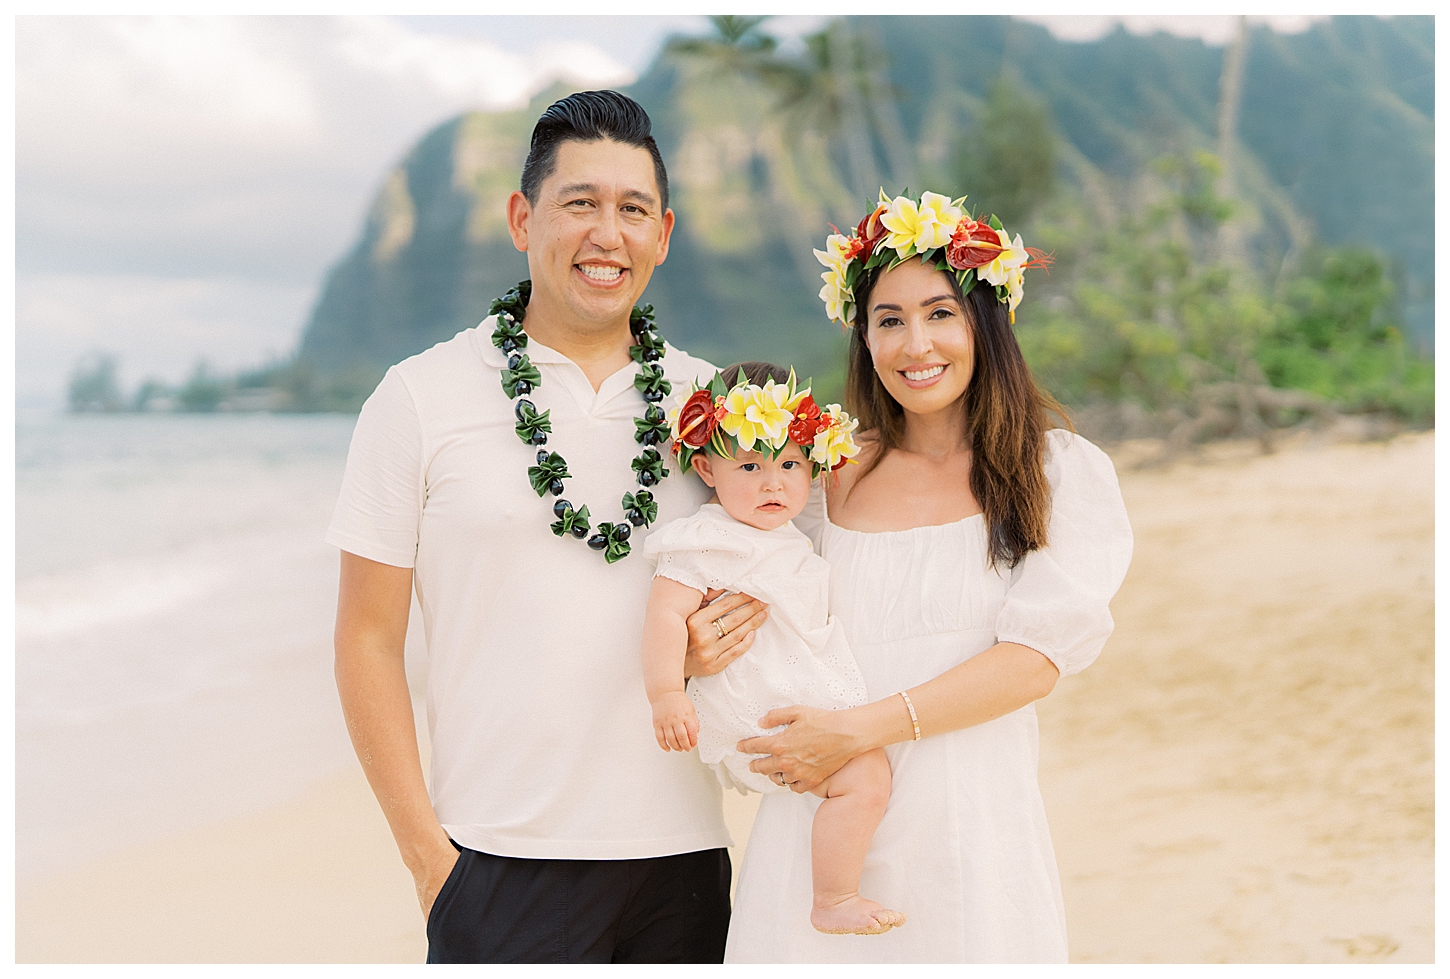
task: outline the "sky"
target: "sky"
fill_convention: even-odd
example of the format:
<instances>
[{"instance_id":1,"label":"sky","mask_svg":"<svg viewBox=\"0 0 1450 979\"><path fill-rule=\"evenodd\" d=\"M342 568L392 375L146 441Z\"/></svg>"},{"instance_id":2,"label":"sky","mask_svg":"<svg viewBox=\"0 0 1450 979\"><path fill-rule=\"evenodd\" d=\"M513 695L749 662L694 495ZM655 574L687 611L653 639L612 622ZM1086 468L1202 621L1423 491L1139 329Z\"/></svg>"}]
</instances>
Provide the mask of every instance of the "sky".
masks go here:
<instances>
[{"instance_id":1,"label":"sky","mask_svg":"<svg viewBox=\"0 0 1450 979\"><path fill-rule=\"evenodd\" d=\"M708 32L703 16L590 16L18 17L15 22L16 397L18 406L47 410L63 408L67 379L79 359L100 351L116 356L124 391L149 378L181 384L203 359L218 374L256 366L292 353L328 270L350 247L384 175L425 131L463 110L516 108L557 79L592 87L627 85L645 70L669 34ZM1169 17L1030 17L1066 40L1093 41L1120 23L1137 34L1163 29L1222 45L1234 30L1232 16ZM824 22L822 15L774 17L766 26L789 46ZM1291 33L1309 27L1306 16L1272 18L1274 28Z\"/></svg>"}]
</instances>

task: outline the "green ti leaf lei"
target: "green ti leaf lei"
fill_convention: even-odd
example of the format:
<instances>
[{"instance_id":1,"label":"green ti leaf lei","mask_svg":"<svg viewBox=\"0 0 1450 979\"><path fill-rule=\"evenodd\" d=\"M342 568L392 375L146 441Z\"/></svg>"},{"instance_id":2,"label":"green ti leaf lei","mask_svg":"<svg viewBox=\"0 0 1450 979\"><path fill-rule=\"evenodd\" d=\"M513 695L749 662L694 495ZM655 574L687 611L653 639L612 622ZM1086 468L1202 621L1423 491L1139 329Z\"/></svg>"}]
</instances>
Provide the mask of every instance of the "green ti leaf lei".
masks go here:
<instances>
[{"instance_id":1,"label":"green ti leaf lei","mask_svg":"<svg viewBox=\"0 0 1450 979\"><path fill-rule=\"evenodd\" d=\"M634 343L629 349L630 357L639 367L633 384L647 403L643 417L635 419L635 439L643 448L631 464L639 489L624 494L621 500L625 521L599 523L591 536L589 507L576 508L566 499L557 499L552 509L556 519L549 528L557 536L586 540L588 547L602 552L606 563L613 563L629 555L631 527L647 527L658 518L658 506L648 488L659 484L669 472L659 451L654 446L664 444L670 432L660 401L672 391L659 363L664 353L664 342L655 330L653 307L634 307L629 321ZM491 340L509 359L500 380L504 393L515 402L516 435L525 443L538 448L535 465L526 472L535 494L561 496L570 473L563 455L543 448L552 432L549 410L539 411L534 403L524 398L541 384L540 372L527 355L528 336L521 327L531 292L531 282L526 279L491 304L488 312L498 318Z\"/></svg>"}]
</instances>

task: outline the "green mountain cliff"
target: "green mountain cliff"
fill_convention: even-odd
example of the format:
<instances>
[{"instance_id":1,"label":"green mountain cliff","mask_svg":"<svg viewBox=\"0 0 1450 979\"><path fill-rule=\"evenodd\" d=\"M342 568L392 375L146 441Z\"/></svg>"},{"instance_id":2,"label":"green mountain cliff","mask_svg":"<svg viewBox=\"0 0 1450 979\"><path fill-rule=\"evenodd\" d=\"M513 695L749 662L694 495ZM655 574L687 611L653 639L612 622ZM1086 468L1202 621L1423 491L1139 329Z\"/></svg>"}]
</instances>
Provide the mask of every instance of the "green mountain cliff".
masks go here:
<instances>
[{"instance_id":1,"label":"green mountain cliff","mask_svg":"<svg viewBox=\"0 0 1450 979\"><path fill-rule=\"evenodd\" d=\"M843 341L816 298L821 268L810 253L835 224L853 224L878 186L967 192L969 208L999 212L1031 242L1075 229L1071 251L1091 248L1092 228L1140 199L1155 161L1207 151L1221 154L1232 208L1218 248L1272 285L1317 245L1366 245L1384 261L1398 296L1397 316L1421 348L1431 344L1433 317L1433 19L1339 17L1291 37L1252 27L1240 46L1221 49L1163 34L1137 38L1121 30L1092 44L1060 42L1043 28L1002 17L879 17L837 22L809 41L805 54L783 58L753 19L732 18L718 39L673 42L629 92L649 110L669 170L677 225L670 255L646 291L667 340L718 363L749 356L791 362L826 386L838 385ZM480 321L491 299L527 273L504 228L502 204L517 184L531 126L556 89L516 112L467 114L429 131L383 181L357 243L329 274L288 375L299 400L359 404L387 366ZM1043 301L1070 284L1072 263L1044 294ZM1234 121L1227 146L1220 133L1226 103Z\"/></svg>"}]
</instances>

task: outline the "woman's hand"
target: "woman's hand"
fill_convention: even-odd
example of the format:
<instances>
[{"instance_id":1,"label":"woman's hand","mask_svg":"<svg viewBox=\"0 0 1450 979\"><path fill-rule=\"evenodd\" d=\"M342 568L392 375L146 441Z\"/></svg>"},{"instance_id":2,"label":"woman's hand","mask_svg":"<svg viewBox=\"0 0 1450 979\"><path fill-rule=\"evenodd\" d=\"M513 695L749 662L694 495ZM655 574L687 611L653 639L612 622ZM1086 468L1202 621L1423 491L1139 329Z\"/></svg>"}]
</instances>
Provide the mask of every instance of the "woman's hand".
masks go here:
<instances>
[{"instance_id":1,"label":"woman's hand","mask_svg":"<svg viewBox=\"0 0 1450 979\"><path fill-rule=\"evenodd\" d=\"M684 667L685 678L717 674L751 647L757 630L767 617L767 606L748 595L739 593L714 601L724 593L721 588L707 591L698 610L685 618L688 636Z\"/></svg>"},{"instance_id":2,"label":"woman's hand","mask_svg":"<svg viewBox=\"0 0 1450 979\"><path fill-rule=\"evenodd\" d=\"M744 753L768 755L751 762L750 768L799 793L810 791L841 768L848 760L876 746L865 742L850 710L827 710L797 705L768 712L760 722L762 729L787 724L788 729L774 735L749 738L738 742L737 749Z\"/></svg>"}]
</instances>

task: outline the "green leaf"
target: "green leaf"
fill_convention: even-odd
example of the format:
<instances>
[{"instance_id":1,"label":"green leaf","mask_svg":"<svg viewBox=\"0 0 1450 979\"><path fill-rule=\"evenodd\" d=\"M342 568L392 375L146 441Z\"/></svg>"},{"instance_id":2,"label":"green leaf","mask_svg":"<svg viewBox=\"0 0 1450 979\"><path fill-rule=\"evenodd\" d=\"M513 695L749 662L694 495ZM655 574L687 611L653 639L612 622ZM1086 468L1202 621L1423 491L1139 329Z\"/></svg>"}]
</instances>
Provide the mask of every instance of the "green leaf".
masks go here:
<instances>
[{"instance_id":1,"label":"green leaf","mask_svg":"<svg viewBox=\"0 0 1450 979\"><path fill-rule=\"evenodd\" d=\"M549 483L554 479L569 479L569 473L564 458L556 452L550 452L544 462L530 467L527 472L531 485L537 494L541 497L547 493Z\"/></svg>"},{"instance_id":2,"label":"green leaf","mask_svg":"<svg viewBox=\"0 0 1450 979\"><path fill-rule=\"evenodd\" d=\"M548 434L552 432L551 423L549 416L550 410L540 412L524 403L521 408L523 420L516 422L515 431L521 441L532 444L531 439L536 432L542 432Z\"/></svg>"},{"instance_id":3,"label":"green leaf","mask_svg":"<svg viewBox=\"0 0 1450 979\"><path fill-rule=\"evenodd\" d=\"M557 536L563 537L577 527L588 530L590 517L587 505L577 510L569 509L565 511L564 517L552 523L550 529Z\"/></svg>"},{"instance_id":4,"label":"green leaf","mask_svg":"<svg viewBox=\"0 0 1450 979\"><path fill-rule=\"evenodd\" d=\"M669 426L663 422L653 423L641 418L636 418L634 421L636 428L635 440L642 445L646 443L647 433L653 432L656 437L654 444L662 445L668 440L670 431Z\"/></svg>"},{"instance_id":5,"label":"green leaf","mask_svg":"<svg viewBox=\"0 0 1450 979\"><path fill-rule=\"evenodd\" d=\"M538 369L530 362L526 354L523 354L520 366L516 369L505 368L501 372L501 384L506 395L511 398L515 396L515 386L517 382L522 380L535 387L539 385L541 380Z\"/></svg>"},{"instance_id":6,"label":"green leaf","mask_svg":"<svg viewBox=\"0 0 1450 979\"><path fill-rule=\"evenodd\" d=\"M627 511L634 510L639 512L644 519L646 527L655 521L658 515L658 506L649 491L642 489L634 493L626 493L621 500L622 507Z\"/></svg>"}]
</instances>

